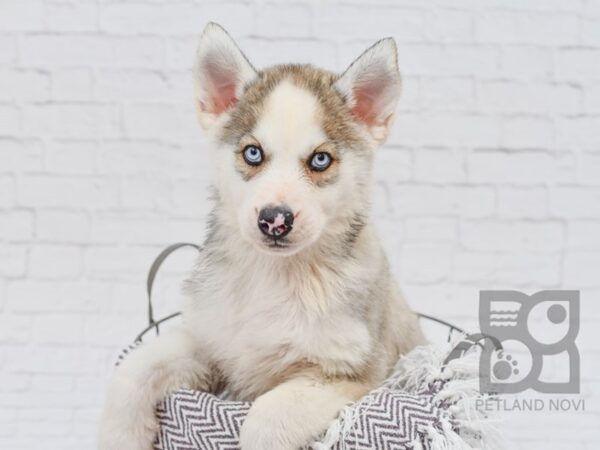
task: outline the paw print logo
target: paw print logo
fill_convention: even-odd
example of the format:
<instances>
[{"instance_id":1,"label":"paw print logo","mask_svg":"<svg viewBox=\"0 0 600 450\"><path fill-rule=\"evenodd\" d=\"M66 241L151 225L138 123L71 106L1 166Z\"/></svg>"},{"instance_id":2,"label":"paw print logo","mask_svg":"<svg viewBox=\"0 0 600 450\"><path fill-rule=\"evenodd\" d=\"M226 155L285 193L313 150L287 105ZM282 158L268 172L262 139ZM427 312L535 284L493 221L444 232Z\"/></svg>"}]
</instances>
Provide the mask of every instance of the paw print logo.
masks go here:
<instances>
[{"instance_id":1,"label":"paw print logo","mask_svg":"<svg viewBox=\"0 0 600 450\"><path fill-rule=\"evenodd\" d=\"M579 393L579 352L574 342L579 330L579 291L542 291L530 296L517 291L480 291L480 322L481 332L485 335L492 336L502 343L504 350L499 352L487 342L481 355L480 366L481 379L480 386L482 392L495 393L518 393L530 388L543 393ZM567 358L569 364L560 366L568 372L567 381L553 382L545 380L542 375L544 362L554 357Z\"/></svg>"},{"instance_id":2,"label":"paw print logo","mask_svg":"<svg viewBox=\"0 0 600 450\"><path fill-rule=\"evenodd\" d=\"M515 376L519 375L518 362L516 359L513 359L512 355L503 353L502 350L498 355L499 360L494 363L492 370L494 375L496 379L501 380L508 380L511 376L515 375Z\"/></svg>"}]
</instances>

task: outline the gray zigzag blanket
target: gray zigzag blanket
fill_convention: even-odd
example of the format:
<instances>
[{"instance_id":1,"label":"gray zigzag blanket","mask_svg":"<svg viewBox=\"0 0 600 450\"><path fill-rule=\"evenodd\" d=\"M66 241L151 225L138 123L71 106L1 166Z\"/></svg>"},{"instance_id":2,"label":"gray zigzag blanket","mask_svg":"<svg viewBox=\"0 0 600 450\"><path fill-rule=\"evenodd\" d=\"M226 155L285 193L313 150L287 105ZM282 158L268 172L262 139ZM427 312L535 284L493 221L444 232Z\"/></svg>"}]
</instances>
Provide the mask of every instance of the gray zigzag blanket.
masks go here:
<instances>
[{"instance_id":1,"label":"gray zigzag blanket","mask_svg":"<svg viewBox=\"0 0 600 450\"><path fill-rule=\"evenodd\" d=\"M372 393L355 406L358 417L352 432L341 441L333 445L334 449L350 448L359 450L384 449L400 449L413 448L412 443L419 440L424 448L428 449L427 437L430 426L441 430L442 419L449 414L443 407L436 406L429 395L414 395L388 390ZM156 446L156 450L238 449L238 438L241 425L251 405L247 402L224 401L211 394L188 390L177 390L156 411L162 425Z\"/></svg>"},{"instance_id":2,"label":"gray zigzag blanket","mask_svg":"<svg viewBox=\"0 0 600 450\"><path fill-rule=\"evenodd\" d=\"M381 387L343 410L319 441L308 446L315 450L360 450L383 449L406 450L471 450L483 448L490 450L504 448L485 412L477 408L481 395L478 390L478 355L474 352L451 362L444 368L442 363L448 351L432 346L425 346L417 349L401 359L394 373ZM239 448L238 435L251 403L222 400L212 394L188 390L179 390L168 396L156 411L161 427L154 450L233 450Z\"/></svg>"}]
</instances>

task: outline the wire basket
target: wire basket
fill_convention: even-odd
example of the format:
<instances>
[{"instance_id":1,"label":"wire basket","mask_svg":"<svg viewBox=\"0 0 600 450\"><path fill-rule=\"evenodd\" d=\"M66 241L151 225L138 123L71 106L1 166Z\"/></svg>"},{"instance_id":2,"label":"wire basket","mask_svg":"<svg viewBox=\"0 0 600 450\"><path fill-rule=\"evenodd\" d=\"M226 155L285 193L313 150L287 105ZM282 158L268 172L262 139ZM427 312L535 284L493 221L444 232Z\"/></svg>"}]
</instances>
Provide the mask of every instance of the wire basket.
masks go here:
<instances>
[{"instance_id":1,"label":"wire basket","mask_svg":"<svg viewBox=\"0 0 600 450\"><path fill-rule=\"evenodd\" d=\"M159 319L155 319L152 296L154 283L160 268L166 259L173 253L182 248L190 247L195 249L199 252L203 251L201 247L192 243L177 243L169 246L162 251L156 258L152 264L148 273L146 284L147 292L147 304L148 326L141 331L136 337L134 343L131 347L139 345L149 333L154 332L158 337L162 325L181 315L180 312L169 314ZM450 342L457 336L462 336L462 340L454 348L446 360L447 361L458 357L475 345L482 347L481 341L489 339L497 350L502 348L501 343L495 338L478 333L468 335L463 329L444 320L427 314L416 313L421 321L426 321L436 326L440 327L447 337L447 341Z\"/></svg>"}]
</instances>

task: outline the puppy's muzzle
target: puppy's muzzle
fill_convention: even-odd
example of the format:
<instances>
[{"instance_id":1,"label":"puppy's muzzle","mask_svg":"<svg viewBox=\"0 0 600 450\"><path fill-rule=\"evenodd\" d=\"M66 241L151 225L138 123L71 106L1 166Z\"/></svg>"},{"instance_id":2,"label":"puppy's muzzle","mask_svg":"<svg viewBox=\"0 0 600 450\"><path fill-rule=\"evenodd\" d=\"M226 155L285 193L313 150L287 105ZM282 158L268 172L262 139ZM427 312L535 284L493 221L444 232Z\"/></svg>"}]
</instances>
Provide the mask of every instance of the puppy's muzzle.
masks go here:
<instances>
[{"instance_id":1,"label":"puppy's muzzle","mask_svg":"<svg viewBox=\"0 0 600 450\"><path fill-rule=\"evenodd\" d=\"M266 236L275 239L280 239L287 235L292 229L294 219L294 215L291 209L285 205L277 206L268 205L260 210L258 217L258 226L261 232Z\"/></svg>"}]
</instances>

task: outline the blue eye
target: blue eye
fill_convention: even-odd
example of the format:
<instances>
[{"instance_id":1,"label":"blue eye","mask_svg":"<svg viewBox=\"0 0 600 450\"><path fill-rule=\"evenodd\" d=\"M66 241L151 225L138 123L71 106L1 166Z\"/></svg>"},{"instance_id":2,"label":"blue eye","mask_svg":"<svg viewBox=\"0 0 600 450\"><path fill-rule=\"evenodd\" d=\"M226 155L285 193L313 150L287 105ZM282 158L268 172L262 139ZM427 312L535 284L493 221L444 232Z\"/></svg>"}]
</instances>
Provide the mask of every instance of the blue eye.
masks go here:
<instances>
[{"instance_id":1,"label":"blue eye","mask_svg":"<svg viewBox=\"0 0 600 450\"><path fill-rule=\"evenodd\" d=\"M326 152L317 152L313 154L313 155L310 161L310 168L315 171L319 171L320 172L326 170L330 166L332 162L332 158L330 154Z\"/></svg>"},{"instance_id":2,"label":"blue eye","mask_svg":"<svg viewBox=\"0 0 600 450\"><path fill-rule=\"evenodd\" d=\"M244 159L246 163L252 166L256 166L260 165L263 161L263 152L261 148L257 146L253 145L249 145L244 148L243 155Z\"/></svg>"}]
</instances>

